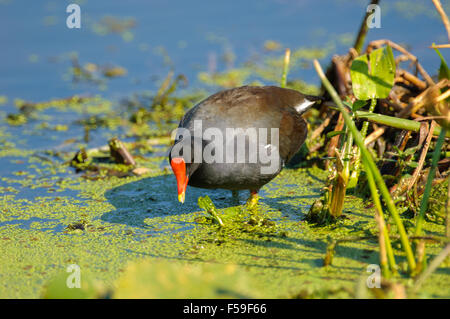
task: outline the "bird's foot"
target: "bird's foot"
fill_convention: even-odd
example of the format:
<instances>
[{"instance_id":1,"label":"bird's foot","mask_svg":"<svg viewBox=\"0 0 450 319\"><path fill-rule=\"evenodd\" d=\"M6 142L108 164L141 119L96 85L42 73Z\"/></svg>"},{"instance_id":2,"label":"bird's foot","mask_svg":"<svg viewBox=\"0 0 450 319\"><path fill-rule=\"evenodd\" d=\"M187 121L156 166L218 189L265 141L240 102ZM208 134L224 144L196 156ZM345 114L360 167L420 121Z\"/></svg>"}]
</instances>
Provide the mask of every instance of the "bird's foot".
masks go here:
<instances>
[{"instance_id":1,"label":"bird's foot","mask_svg":"<svg viewBox=\"0 0 450 319\"><path fill-rule=\"evenodd\" d=\"M259 197L258 192L253 190L250 191L250 196L247 201L247 208L251 209L256 208L258 203Z\"/></svg>"}]
</instances>

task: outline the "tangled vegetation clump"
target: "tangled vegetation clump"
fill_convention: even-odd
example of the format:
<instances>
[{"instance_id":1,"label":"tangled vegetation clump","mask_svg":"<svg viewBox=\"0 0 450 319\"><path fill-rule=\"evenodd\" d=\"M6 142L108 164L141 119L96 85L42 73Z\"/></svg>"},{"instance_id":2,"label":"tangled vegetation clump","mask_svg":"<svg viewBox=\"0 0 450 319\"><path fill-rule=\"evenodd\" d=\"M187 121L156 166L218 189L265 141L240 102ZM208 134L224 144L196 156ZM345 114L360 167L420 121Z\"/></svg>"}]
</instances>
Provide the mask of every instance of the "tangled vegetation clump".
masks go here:
<instances>
[{"instance_id":1,"label":"tangled vegetation clump","mask_svg":"<svg viewBox=\"0 0 450 319\"><path fill-rule=\"evenodd\" d=\"M319 114L322 123L313 131L313 137L326 132L327 141L316 144L314 151L329 156L326 165L330 173L322 198L313 204L307 219L312 222L323 224L334 221L341 216L346 193L352 188L355 194L364 193L363 188L369 188L376 211L375 217L379 227L380 264L386 278L399 271L391 243L392 233L385 224L391 219L395 225L407 260L409 274L416 277L427 267L423 226L426 214L431 215L428 204L432 186L445 182L450 176L447 139L450 135L448 129L450 121L449 101L450 73L446 62L438 49L434 47L442 63L437 76L434 80L419 63L418 59L401 46L389 40L371 41L364 53L360 55L365 32L360 32L354 46L347 55L334 57L325 75L317 59L314 63L316 70L323 83L326 94L334 101L335 105L322 107ZM408 210L415 223L414 232L408 232L400 215ZM400 64L405 61L412 61L413 71L403 69ZM448 230L450 221L447 198L445 206L447 216L444 221ZM448 253L448 243L434 265ZM442 236L441 243L447 243L449 239ZM393 49L401 54L394 58ZM364 179L359 175L364 167ZM410 241L414 235L413 246Z\"/></svg>"}]
</instances>

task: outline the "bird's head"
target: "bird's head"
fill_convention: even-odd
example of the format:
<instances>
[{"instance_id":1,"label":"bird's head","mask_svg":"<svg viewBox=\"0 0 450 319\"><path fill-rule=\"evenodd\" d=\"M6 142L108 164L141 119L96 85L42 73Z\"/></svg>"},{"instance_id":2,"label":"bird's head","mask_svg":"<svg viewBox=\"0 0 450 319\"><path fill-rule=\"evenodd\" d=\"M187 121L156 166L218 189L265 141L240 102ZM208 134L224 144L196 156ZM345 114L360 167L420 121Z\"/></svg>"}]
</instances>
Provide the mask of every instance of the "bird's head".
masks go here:
<instances>
[{"instance_id":1,"label":"bird's head","mask_svg":"<svg viewBox=\"0 0 450 319\"><path fill-rule=\"evenodd\" d=\"M201 151L203 148L203 141L194 139L182 139L176 140L169 152L169 161L172 169L177 181L178 199L183 204L185 200L185 195L188 182L190 178L199 167L202 163L196 163L194 160L194 150L196 143L200 144L197 146Z\"/></svg>"}]
</instances>

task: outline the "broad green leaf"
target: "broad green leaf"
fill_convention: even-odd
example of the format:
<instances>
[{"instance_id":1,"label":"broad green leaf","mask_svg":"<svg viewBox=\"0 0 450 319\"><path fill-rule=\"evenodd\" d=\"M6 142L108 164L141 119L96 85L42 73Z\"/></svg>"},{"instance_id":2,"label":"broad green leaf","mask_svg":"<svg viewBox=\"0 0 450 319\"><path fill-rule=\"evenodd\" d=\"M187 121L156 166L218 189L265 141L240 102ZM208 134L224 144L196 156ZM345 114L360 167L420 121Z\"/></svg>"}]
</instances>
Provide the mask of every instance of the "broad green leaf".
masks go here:
<instances>
[{"instance_id":1,"label":"broad green leaf","mask_svg":"<svg viewBox=\"0 0 450 319\"><path fill-rule=\"evenodd\" d=\"M392 50L389 46L372 51L369 55L364 55L359 57L354 60L351 66L351 76L354 95L360 100L364 100L382 98L386 98L391 90L394 83L395 73L395 62Z\"/></svg>"}]
</instances>

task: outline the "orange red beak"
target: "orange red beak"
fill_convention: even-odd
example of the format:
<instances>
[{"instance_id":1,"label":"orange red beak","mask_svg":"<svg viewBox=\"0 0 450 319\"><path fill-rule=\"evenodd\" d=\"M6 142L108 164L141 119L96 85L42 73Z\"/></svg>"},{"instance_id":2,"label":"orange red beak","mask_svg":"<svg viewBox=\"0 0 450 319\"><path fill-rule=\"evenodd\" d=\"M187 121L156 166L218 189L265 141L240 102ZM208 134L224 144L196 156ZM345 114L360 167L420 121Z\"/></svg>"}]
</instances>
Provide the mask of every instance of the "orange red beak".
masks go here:
<instances>
[{"instance_id":1,"label":"orange red beak","mask_svg":"<svg viewBox=\"0 0 450 319\"><path fill-rule=\"evenodd\" d=\"M177 181L178 196L178 200L182 203L184 203L185 199L185 193L187 186L188 182L188 178L186 174L186 164L183 158L173 158L170 164L171 166Z\"/></svg>"}]
</instances>

